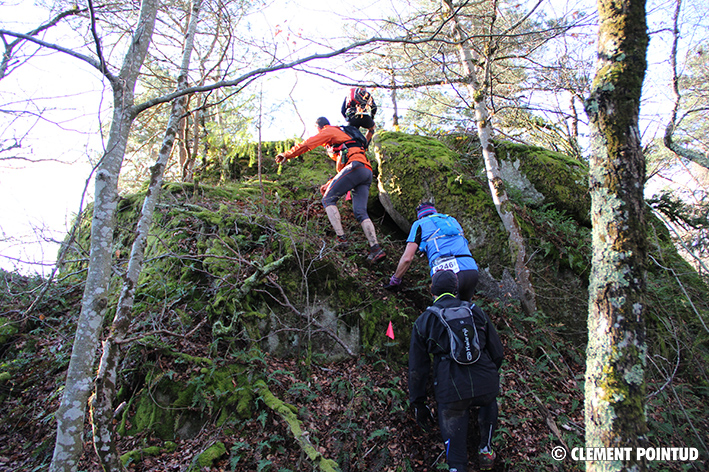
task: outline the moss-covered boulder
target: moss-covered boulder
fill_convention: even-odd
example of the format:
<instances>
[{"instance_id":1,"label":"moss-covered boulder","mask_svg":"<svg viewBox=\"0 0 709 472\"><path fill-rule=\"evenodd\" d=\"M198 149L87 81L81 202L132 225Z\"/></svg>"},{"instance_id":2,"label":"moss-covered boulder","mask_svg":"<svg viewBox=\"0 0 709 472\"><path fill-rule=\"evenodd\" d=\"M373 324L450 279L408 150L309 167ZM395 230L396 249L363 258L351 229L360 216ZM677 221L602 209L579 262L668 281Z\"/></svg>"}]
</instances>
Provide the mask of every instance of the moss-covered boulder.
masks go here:
<instances>
[{"instance_id":1,"label":"moss-covered boulder","mask_svg":"<svg viewBox=\"0 0 709 472\"><path fill-rule=\"evenodd\" d=\"M251 413L253 395L250 384L250 377L243 365L235 363L219 367L213 365L206 367L194 366L181 375L174 372L159 372L152 378L145 379L144 388L130 399L130 407L125 410L118 431L124 435L133 435L150 430L154 436L164 440L194 437L206 422L211 421L221 425L229 419L248 418Z\"/></svg>"},{"instance_id":2,"label":"moss-covered boulder","mask_svg":"<svg viewBox=\"0 0 709 472\"><path fill-rule=\"evenodd\" d=\"M0 348L7 343L10 338L15 335L19 331L16 325L13 321L6 317L0 317Z\"/></svg>"},{"instance_id":3,"label":"moss-covered boulder","mask_svg":"<svg viewBox=\"0 0 709 472\"><path fill-rule=\"evenodd\" d=\"M520 202L538 207L544 204L550 205L559 211L567 214L580 224L587 227L591 227L590 214L591 201L588 186L588 166L584 163L559 153L538 147L505 142L499 144L496 152L499 159L503 178L509 189L517 194Z\"/></svg>"},{"instance_id":4,"label":"moss-covered boulder","mask_svg":"<svg viewBox=\"0 0 709 472\"><path fill-rule=\"evenodd\" d=\"M516 286L513 280L514 266L509 248L508 237L491 198L481 151L477 140L468 136L454 135L441 139L388 132L377 133L376 146L379 197L386 210L401 229L406 233L415 219L415 207L423 200L433 201L439 211L456 217L463 228L472 253L482 270L480 288L493 297L515 296ZM542 278L533 278L533 283L540 286L542 293L553 293L554 300L567 300L563 305L541 299L538 304L542 310L552 310L563 319L582 323L583 304L571 300L586 301L585 287L590 258L590 237L588 219L590 203L586 181L587 169L583 164L565 156L538 148L501 143L497 147L497 155L508 194L516 207L515 213L524 235L529 254L535 255L530 264Z\"/></svg>"},{"instance_id":5,"label":"moss-covered boulder","mask_svg":"<svg viewBox=\"0 0 709 472\"><path fill-rule=\"evenodd\" d=\"M487 189L487 182L473 171L466 162L461 161L460 155L437 139L394 132L381 132L376 135L375 149L379 172L378 177L379 198L386 210L402 231L407 233L416 216L415 209L420 202L426 200L435 202L438 211L449 214L457 218L464 230L475 258L481 262L504 259L504 245L498 244L505 239L504 230Z\"/></svg>"}]
</instances>

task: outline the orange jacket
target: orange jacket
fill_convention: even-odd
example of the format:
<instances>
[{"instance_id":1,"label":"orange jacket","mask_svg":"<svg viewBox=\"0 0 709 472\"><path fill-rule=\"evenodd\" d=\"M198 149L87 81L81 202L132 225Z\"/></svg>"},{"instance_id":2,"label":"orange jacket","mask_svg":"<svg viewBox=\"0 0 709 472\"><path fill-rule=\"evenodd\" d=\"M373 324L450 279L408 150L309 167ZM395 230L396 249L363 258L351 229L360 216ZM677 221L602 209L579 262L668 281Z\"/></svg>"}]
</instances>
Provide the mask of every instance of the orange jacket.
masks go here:
<instances>
[{"instance_id":1,"label":"orange jacket","mask_svg":"<svg viewBox=\"0 0 709 472\"><path fill-rule=\"evenodd\" d=\"M335 146L352 139L346 133L336 126L326 125L317 134L294 146L283 154L287 160L299 156L320 146ZM361 162L372 171L371 165L366 156L364 149L357 147L350 147L348 150L348 162L357 161ZM340 163L340 152L332 152L329 148L328 153L330 158L336 161L336 168L338 172L345 166Z\"/></svg>"}]
</instances>

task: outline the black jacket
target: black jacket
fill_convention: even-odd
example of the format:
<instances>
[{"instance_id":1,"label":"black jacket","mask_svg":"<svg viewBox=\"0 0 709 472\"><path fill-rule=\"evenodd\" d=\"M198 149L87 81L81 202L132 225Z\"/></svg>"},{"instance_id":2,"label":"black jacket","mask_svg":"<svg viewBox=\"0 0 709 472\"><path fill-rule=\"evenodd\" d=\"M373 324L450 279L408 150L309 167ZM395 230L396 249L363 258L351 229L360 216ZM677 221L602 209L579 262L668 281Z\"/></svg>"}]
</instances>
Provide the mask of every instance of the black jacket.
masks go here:
<instances>
[{"instance_id":1,"label":"black jacket","mask_svg":"<svg viewBox=\"0 0 709 472\"><path fill-rule=\"evenodd\" d=\"M426 386L431 366L429 353L433 355L434 391L437 402L448 403L499 392L499 371L503 358L503 347L496 329L486 314L478 306L472 307L481 349L481 357L476 363L469 365L462 365L450 358L450 347L448 331L435 314L428 309L415 321L412 331L409 358L409 394L411 403L418 403L426 401ZM448 294L444 294L435 301L434 305L443 308L460 305L462 301Z\"/></svg>"},{"instance_id":2,"label":"black jacket","mask_svg":"<svg viewBox=\"0 0 709 472\"><path fill-rule=\"evenodd\" d=\"M355 109L354 104L351 108L349 105L349 99L350 98L346 97L343 102L341 108L341 113L343 117L348 120L352 119L355 115ZM372 98L371 109L371 117L374 118L378 109L376 104Z\"/></svg>"}]
</instances>

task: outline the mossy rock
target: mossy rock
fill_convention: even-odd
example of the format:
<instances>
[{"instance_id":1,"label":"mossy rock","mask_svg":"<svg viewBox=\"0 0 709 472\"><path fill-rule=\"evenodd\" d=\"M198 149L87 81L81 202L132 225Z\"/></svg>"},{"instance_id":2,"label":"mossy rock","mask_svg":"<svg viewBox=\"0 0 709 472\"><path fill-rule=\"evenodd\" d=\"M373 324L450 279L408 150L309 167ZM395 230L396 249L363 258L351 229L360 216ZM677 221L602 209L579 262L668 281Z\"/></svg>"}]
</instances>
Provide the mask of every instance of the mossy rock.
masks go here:
<instances>
[{"instance_id":1,"label":"mossy rock","mask_svg":"<svg viewBox=\"0 0 709 472\"><path fill-rule=\"evenodd\" d=\"M220 425L231 418L248 418L251 414L252 394L248 375L245 367L238 363L217 368L213 367L202 368L186 381L171 380L167 375L161 374L155 379L147 379L147 384L144 390L131 400L133 407L126 410L120 429L121 434L134 435L147 430L152 431L155 436L165 440L191 437L198 433L203 424L211 420Z\"/></svg>"},{"instance_id":2,"label":"mossy rock","mask_svg":"<svg viewBox=\"0 0 709 472\"><path fill-rule=\"evenodd\" d=\"M212 468L213 464L228 453L226 447L222 442L217 442L195 457L193 464L188 470L192 472L196 472L201 470L206 467Z\"/></svg>"},{"instance_id":3,"label":"mossy rock","mask_svg":"<svg viewBox=\"0 0 709 472\"><path fill-rule=\"evenodd\" d=\"M19 332L15 322L5 317L0 317L0 347L7 343L9 340Z\"/></svg>"},{"instance_id":4,"label":"mossy rock","mask_svg":"<svg viewBox=\"0 0 709 472\"><path fill-rule=\"evenodd\" d=\"M144 457L151 456L157 456L164 452L172 452L168 449L164 449L157 446L152 446L144 448L130 451L120 456L121 463L124 467L130 464L134 464L142 461Z\"/></svg>"},{"instance_id":5,"label":"mossy rock","mask_svg":"<svg viewBox=\"0 0 709 472\"><path fill-rule=\"evenodd\" d=\"M562 154L538 147L505 142L499 144L496 154L501 163L503 176L507 184L523 195L524 202L539 206L543 203L548 203L571 216L581 225L591 228L590 214L591 200L588 188L588 166L584 163ZM531 198L535 194L542 198L538 199Z\"/></svg>"},{"instance_id":6,"label":"mossy rock","mask_svg":"<svg viewBox=\"0 0 709 472\"><path fill-rule=\"evenodd\" d=\"M402 231L407 232L416 218L415 207L423 200L433 201L438 211L454 216L463 228L472 254L482 271L486 283L479 285L491 298L506 297L510 290L496 288L515 273L507 235L491 197L481 150L474 139L458 135L442 139L387 132L377 133L375 145L379 171L378 187L382 204ZM585 165L568 157L539 148L499 142L496 152L508 195L516 207L514 211L526 241L528 254L536 254L530 263L533 271L533 282L540 292L549 295L537 301L540 309L554 314L560 322L579 330L585 322L587 277L590 266L589 199L587 185L587 169Z\"/></svg>"}]
</instances>

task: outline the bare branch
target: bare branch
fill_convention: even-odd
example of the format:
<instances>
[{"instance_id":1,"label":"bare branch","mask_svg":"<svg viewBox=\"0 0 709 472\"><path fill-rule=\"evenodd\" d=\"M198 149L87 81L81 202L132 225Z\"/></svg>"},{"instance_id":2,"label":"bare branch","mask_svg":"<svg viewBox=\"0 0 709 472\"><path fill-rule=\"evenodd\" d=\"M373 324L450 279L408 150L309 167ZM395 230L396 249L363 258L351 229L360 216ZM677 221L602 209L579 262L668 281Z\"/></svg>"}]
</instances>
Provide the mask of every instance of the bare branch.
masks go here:
<instances>
[{"instance_id":1,"label":"bare branch","mask_svg":"<svg viewBox=\"0 0 709 472\"><path fill-rule=\"evenodd\" d=\"M5 51L3 54L2 61L0 61L0 80L7 76L10 62L13 57L13 49L20 44L23 40L27 40L27 38L19 37L13 34L2 32L5 30L0 30L0 36L2 36L3 42L5 45ZM76 15L86 10L76 7L60 13L46 23L27 33L27 36L31 37L58 24L63 19L69 16ZM4 37L5 33L9 36L16 37L17 39L8 43Z\"/></svg>"},{"instance_id":2,"label":"bare branch","mask_svg":"<svg viewBox=\"0 0 709 472\"><path fill-rule=\"evenodd\" d=\"M273 65L255 69L235 79L218 81L212 84L189 87L163 96L155 98L134 106L133 111L134 115L138 115L143 111L154 106L167 102L184 95L215 90L221 88L241 85L246 81L253 80L270 73L288 69L297 69L297 66L321 59L327 59L339 56L365 46L377 43L391 43L422 44L436 40L443 41L438 36L443 26L442 25L432 33L424 38L414 39L403 37L388 38L384 37L373 37L368 39L357 41L341 48L324 53L317 53L289 62L280 62ZM384 87L391 87L388 85L380 85Z\"/></svg>"},{"instance_id":3,"label":"bare branch","mask_svg":"<svg viewBox=\"0 0 709 472\"><path fill-rule=\"evenodd\" d=\"M308 319L307 315L301 312L292 305L281 285L277 283L273 277L269 277L268 279L271 285L278 289L283 299L282 301L274 297L267 291L256 290L267 294L273 298L277 302L283 306L289 308L292 312L300 317ZM348 355L354 357L354 354L350 348L336 333L313 318L310 321L320 330L325 332L333 339L346 351Z\"/></svg>"},{"instance_id":4,"label":"bare branch","mask_svg":"<svg viewBox=\"0 0 709 472\"><path fill-rule=\"evenodd\" d=\"M102 71L102 64L95 59L59 45L57 44L50 43L34 37L30 34L19 33L3 29L0 29L0 36L10 36L25 40L46 48L67 54L83 61L100 71ZM0 79L3 77L1 74Z\"/></svg>"},{"instance_id":5,"label":"bare branch","mask_svg":"<svg viewBox=\"0 0 709 472\"><path fill-rule=\"evenodd\" d=\"M104 75L108 75L109 73L105 60L103 56L101 42L96 29L96 22L94 5L92 0L88 0L89 10L90 10L91 28L91 32L95 42L97 57L98 55L100 66L100 72Z\"/></svg>"},{"instance_id":6,"label":"bare branch","mask_svg":"<svg viewBox=\"0 0 709 472\"><path fill-rule=\"evenodd\" d=\"M149 336L153 336L157 334L162 334L185 339L191 336L203 326L206 322L208 318L204 317L192 330L185 334L181 334L166 330L158 330L141 334L137 336L130 338L126 338L119 340L114 341L115 343L120 345L133 343L141 340Z\"/></svg>"}]
</instances>

